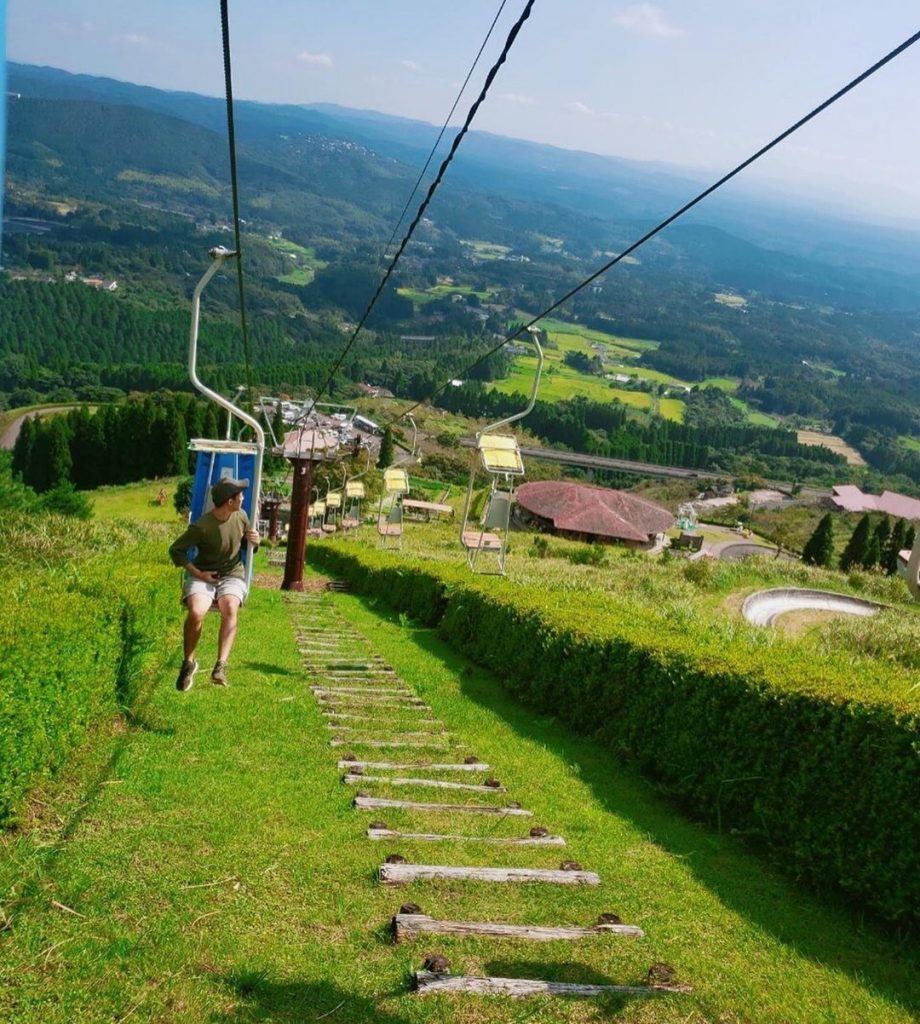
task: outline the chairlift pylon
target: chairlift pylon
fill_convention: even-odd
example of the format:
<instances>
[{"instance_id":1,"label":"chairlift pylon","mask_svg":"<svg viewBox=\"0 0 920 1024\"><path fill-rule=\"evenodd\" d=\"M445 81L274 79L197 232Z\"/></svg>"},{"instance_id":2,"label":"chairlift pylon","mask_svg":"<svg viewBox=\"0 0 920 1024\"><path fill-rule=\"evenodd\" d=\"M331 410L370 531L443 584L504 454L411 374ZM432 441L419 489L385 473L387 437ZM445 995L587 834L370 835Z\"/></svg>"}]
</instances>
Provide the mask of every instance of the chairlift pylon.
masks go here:
<instances>
[{"instance_id":1,"label":"chairlift pylon","mask_svg":"<svg viewBox=\"0 0 920 1024\"><path fill-rule=\"evenodd\" d=\"M496 555L498 573L504 576L515 478L524 475L524 464L515 435L495 433L499 429L526 417L534 407L544 362L544 357L537 327L529 327L528 331L537 353L538 364L529 401L524 410L487 426L475 435L476 446L473 455L460 535L461 546L465 549L470 570L476 571L480 554L487 553ZM488 497L478 527L470 525L474 489L477 472L477 461L491 478Z\"/></svg>"}]
</instances>

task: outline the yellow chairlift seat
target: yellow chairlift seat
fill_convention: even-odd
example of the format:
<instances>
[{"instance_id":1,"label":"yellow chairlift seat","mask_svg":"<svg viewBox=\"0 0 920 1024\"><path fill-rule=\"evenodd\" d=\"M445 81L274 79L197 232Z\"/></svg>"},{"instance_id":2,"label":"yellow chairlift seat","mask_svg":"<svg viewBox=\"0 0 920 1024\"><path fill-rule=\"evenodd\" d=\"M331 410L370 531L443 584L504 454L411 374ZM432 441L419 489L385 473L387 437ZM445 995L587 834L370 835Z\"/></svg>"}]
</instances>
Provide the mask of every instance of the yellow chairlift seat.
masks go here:
<instances>
[{"instance_id":1,"label":"yellow chairlift seat","mask_svg":"<svg viewBox=\"0 0 920 1024\"><path fill-rule=\"evenodd\" d=\"M342 502L342 495L341 491L329 491L326 496L325 501L327 509L337 509L341 508Z\"/></svg>"},{"instance_id":2,"label":"yellow chairlift seat","mask_svg":"<svg viewBox=\"0 0 920 1024\"><path fill-rule=\"evenodd\" d=\"M365 498L365 488L363 482L355 480L356 481L348 481L345 485L345 496L348 498Z\"/></svg>"},{"instance_id":3,"label":"yellow chairlift seat","mask_svg":"<svg viewBox=\"0 0 920 1024\"><path fill-rule=\"evenodd\" d=\"M410 489L407 471L399 467L390 467L384 471L384 489L389 494L404 494L408 493Z\"/></svg>"},{"instance_id":4,"label":"yellow chairlift seat","mask_svg":"<svg viewBox=\"0 0 920 1024\"><path fill-rule=\"evenodd\" d=\"M501 473L515 475L524 475L524 464L518 446L516 438L508 435L490 434L483 434L478 437L477 446L483 467L489 473Z\"/></svg>"}]
</instances>

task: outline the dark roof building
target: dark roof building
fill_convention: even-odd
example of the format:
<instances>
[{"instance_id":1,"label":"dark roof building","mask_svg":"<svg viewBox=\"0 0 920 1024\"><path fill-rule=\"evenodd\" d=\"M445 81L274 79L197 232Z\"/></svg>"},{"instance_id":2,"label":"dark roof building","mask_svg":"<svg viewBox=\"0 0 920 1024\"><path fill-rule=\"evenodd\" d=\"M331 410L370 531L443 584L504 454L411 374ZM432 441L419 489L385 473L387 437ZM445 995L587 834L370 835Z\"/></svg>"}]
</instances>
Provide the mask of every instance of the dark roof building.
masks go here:
<instances>
[{"instance_id":1,"label":"dark roof building","mask_svg":"<svg viewBox=\"0 0 920 1024\"><path fill-rule=\"evenodd\" d=\"M562 481L539 481L523 484L515 491L519 517L526 523L563 536L581 540L609 542L618 541L633 547L641 547L653 545L657 536L675 524L674 516L664 508L630 493L596 486Z\"/></svg>"}]
</instances>

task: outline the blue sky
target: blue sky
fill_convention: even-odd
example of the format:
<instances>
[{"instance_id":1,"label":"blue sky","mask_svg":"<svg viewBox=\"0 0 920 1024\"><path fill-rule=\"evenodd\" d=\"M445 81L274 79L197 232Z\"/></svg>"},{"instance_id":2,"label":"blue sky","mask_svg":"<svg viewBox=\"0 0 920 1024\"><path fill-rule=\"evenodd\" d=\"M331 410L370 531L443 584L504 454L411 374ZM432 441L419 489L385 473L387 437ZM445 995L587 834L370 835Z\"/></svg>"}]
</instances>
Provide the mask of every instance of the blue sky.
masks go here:
<instances>
[{"instance_id":1,"label":"blue sky","mask_svg":"<svg viewBox=\"0 0 920 1024\"><path fill-rule=\"evenodd\" d=\"M694 168L713 176L729 168L920 28L920 5L910 0L836 0L665 0L655 3L602 0L538 0L474 125L480 129L575 149ZM441 123L498 7L498 0L230 0L235 92L239 98L298 103L332 102ZM789 191L847 211L920 226L920 50L919 43L747 174L741 187ZM8 59L218 96L222 90L218 3L198 0L81 0L8 0ZM477 89L524 1L509 0L474 80ZM458 108L465 113L474 92Z\"/></svg>"}]
</instances>

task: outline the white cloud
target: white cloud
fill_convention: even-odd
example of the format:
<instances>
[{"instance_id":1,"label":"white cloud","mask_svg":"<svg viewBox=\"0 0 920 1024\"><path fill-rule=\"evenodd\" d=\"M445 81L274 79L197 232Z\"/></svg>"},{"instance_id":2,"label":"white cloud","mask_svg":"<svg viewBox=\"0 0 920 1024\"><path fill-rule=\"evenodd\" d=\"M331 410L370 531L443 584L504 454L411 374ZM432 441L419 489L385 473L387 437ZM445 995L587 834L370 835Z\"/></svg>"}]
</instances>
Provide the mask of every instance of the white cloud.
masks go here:
<instances>
[{"instance_id":1,"label":"white cloud","mask_svg":"<svg viewBox=\"0 0 920 1024\"><path fill-rule=\"evenodd\" d=\"M333 60L329 55L324 53L314 53L302 52L298 54L297 59L302 62L310 65L326 67L333 67Z\"/></svg>"},{"instance_id":2,"label":"white cloud","mask_svg":"<svg viewBox=\"0 0 920 1024\"><path fill-rule=\"evenodd\" d=\"M414 61L406 59L400 62L403 68L412 72L417 72L421 70L420 65Z\"/></svg>"},{"instance_id":3,"label":"white cloud","mask_svg":"<svg viewBox=\"0 0 920 1024\"><path fill-rule=\"evenodd\" d=\"M580 101L573 101L567 105L569 109L577 113L589 116L594 116L595 112L587 105Z\"/></svg>"},{"instance_id":4,"label":"white cloud","mask_svg":"<svg viewBox=\"0 0 920 1024\"><path fill-rule=\"evenodd\" d=\"M140 34L129 33L112 37L114 42L128 46L144 48L152 48L152 42L149 38Z\"/></svg>"},{"instance_id":5,"label":"white cloud","mask_svg":"<svg viewBox=\"0 0 920 1024\"><path fill-rule=\"evenodd\" d=\"M638 34L660 38L681 36L685 34L683 30L669 23L661 9L650 3L638 3L626 7L617 15L613 19L614 24Z\"/></svg>"},{"instance_id":6,"label":"white cloud","mask_svg":"<svg viewBox=\"0 0 920 1024\"><path fill-rule=\"evenodd\" d=\"M525 106L536 105L536 100L532 97L525 95L513 93L506 93L501 95L501 99L511 103Z\"/></svg>"}]
</instances>

